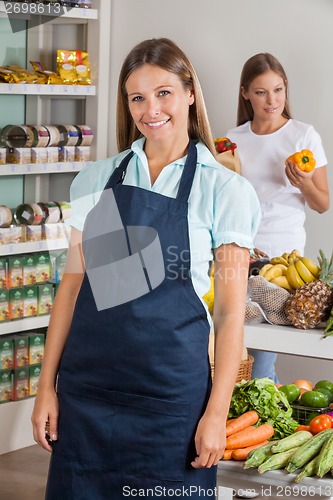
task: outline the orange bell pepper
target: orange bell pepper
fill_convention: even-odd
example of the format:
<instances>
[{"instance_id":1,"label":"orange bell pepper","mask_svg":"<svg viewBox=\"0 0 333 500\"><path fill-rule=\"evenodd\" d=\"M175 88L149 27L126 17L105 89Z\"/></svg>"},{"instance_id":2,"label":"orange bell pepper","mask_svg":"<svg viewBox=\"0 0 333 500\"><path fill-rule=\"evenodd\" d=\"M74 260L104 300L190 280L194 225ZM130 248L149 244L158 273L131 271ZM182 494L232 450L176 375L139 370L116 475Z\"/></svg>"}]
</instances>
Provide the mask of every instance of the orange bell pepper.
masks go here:
<instances>
[{"instance_id":1,"label":"orange bell pepper","mask_svg":"<svg viewBox=\"0 0 333 500\"><path fill-rule=\"evenodd\" d=\"M305 149L300 152L297 152L287 158L287 160L289 160L296 164L297 166L301 171L308 172L312 171L315 167L316 163L316 161L313 155L312 151Z\"/></svg>"}]
</instances>

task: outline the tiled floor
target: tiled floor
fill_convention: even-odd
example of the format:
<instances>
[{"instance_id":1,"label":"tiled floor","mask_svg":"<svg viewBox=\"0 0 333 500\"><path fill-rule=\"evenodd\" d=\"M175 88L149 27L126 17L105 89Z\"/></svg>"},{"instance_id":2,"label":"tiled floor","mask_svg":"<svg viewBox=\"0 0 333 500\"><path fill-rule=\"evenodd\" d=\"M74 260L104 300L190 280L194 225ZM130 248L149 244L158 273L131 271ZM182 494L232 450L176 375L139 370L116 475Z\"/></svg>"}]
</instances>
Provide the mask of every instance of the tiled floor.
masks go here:
<instances>
[{"instance_id":1,"label":"tiled floor","mask_svg":"<svg viewBox=\"0 0 333 500\"><path fill-rule=\"evenodd\" d=\"M44 500L46 479L50 455L37 445L35 445L5 454L0 456L0 500Z\"/></svg>"}]
</instances>

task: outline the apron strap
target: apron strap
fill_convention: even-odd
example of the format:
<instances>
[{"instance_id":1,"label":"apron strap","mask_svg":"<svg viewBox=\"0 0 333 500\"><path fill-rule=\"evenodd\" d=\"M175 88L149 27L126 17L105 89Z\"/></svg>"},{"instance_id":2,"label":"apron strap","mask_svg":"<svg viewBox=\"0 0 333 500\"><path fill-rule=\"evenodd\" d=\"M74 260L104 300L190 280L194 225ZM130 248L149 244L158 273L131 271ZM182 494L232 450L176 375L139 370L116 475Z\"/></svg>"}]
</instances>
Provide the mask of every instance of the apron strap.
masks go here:
<instances>
[{"instance_id":1,"label":"apron strap","mask_svg":"<svg viewBox=\"0 0 333 500\"><path fill-rule=\"evenodd\" d=\"M197 150L195 145L195 141L191 140L189 144L189 149L188 153L181 178L176 199L180 201L187 202L192 187L194 176L196 170L197 156ZM117 184L122 183L125 176L128 164L134 153L132 150L128 155L126 155L119 165L114 171L110 177L104 189L113 188Z\"/></svg>"},{"instance_id":2,"label":"apron strap","mask_svg":"<svg viewBox=\"0 0 333 500\"><path fill-rule=\"evenodd\" d=\"M187 202L190 194L196 169L197 159L197 154L196 141L191 140L189 144L189 149L188 153L181 178L180 183L178 190L177 196L177 200Z\"/></svg>"}]
</instances>

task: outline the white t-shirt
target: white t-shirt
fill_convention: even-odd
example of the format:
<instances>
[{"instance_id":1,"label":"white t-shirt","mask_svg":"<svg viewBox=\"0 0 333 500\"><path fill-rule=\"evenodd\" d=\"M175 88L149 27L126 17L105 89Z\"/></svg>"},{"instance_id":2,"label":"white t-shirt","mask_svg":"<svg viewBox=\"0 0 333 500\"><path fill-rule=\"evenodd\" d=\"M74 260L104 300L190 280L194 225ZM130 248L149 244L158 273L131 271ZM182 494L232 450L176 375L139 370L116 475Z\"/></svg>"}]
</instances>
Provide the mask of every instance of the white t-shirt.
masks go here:
<instances>
[{"instance_id":1,"label":"white t-shirt","mask_svg":"<svg viewBox=\"0 0 333 500\"><path fill-rule=\"evenodd\" d=\"M219 164L205 145L197 142L197 166L189 199L188 217L190 245L191 272L194 288L200 298L210 289L210 280L208 274L209 263L212 259L212 248L216 248L223 244L233 243L249 249L253 248L253 239L258 227L261 215L259 201L253 188L247 180ZM70 225L82 231L87 214L97 202L106 183L112 173L129 151L125 151L111 158L95 162L81 171L74 180L71 186L71 217L67 220ZM174 198L176 197L186 156L164 167L152 187L151 185L147 159L143 149L144 139L139 139L132 144L132 149L135 153L129 162L124 180L124 184L142 188ZM170 266L175 257L170 253ZM188 259L189 255L184 255L184 259Z\"/></svg>"},{"instance_id":2,"label":"white t-shirt","mask_svg":"<svg viewBox=\"0 0 333 500\"><path fill-rule=\"evenodd\" d=\"M327 162L321 139L319 135L312 126L290 118L287 123L276 132L265 135L259 135L252 132L250 121L238 127L229 130L226 135L229 139L237 144L241 165L241 174L250 181L255 189L260 201L262 213L262 220L255 241L255 246L272 257L297 248L303 253L304 249L306 236L304 227L305 217L305 200L300 190L292 186L285 173L285 159L299 150L308 149L312 151L316 160L316 169L325 166Z\"/></svg>"}]
</instances>

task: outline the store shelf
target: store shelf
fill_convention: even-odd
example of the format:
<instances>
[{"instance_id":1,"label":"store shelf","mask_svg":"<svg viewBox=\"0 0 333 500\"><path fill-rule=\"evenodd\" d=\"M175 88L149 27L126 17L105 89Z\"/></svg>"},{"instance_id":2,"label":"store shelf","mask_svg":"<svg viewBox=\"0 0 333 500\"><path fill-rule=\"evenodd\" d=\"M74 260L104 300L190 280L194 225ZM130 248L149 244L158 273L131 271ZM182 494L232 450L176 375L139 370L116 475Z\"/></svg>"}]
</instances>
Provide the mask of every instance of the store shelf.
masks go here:
<instances>
[{"instance_id":1,"label":"store shelf","mask_svg":"<svg viewBox=\"0 0 333 500\"><path fill-rule=\"evenodd\" d=\"M29 164L8 164L0 165L0 176L25 175L50 174L55 173L78 172L85 168L85 167L93 162L90 161L88 162L63 162L51 163Z\"/></svg>"},{"instance_id":2,"label":"store shelf","mask_svg":"<svg viewBox=\"0 0 333 500\"><path fill-rule=\"evenodd\" d=\"M49 322L49 315L42 315L40 316L32 317L15 320L0 323L0 335L15 333L24 331L35 330L35 329L47 327Z\"/></svg>"},{"instance_id":3,"label":"store shelf","mask_svg":"<svg viewBox=\"0 0 333 500\"><path fill-rule=\"evenodd\" d=\"M34 397L24 400L1 404L1 429L0 454L2 454L35 444L33 437L31 421L31 416L35 399Z\"/></svg>"},{"instance_id":4,"label":"store shelf","mask_svg":"<svg viewBox=\"0 0 333 500\"><path fill-rule=\"evenodd\" d=\"M290 326L271 325L266 323L248 324L244 326L244 343L247 348L253 348L266 351L274 351L274 352L332 360L333 358L333 337L323 338L323 329L317 329L303 330Z\"/></svg>"},{"instance_id":5,"label":"store shelf","mask_svg":"<svg viewBox=\"0 0 333 500\"><path fill-rule=\"evenodd\" d=\"M96 9L74 8L70 8L62 7L60 11L64 13L60 17L63 19L94 20L98 19L98 12ZM39 13L35 15L41 15L50 17L54 17L57 13L57 9L55 9L50 6L46 5L39 6ZM0 1L0 17L7 17L8 15L6 10L4 1ZM20 4L20 16L24 15L25 11L28 7L24 7ZM30 8L29 14L26 14L27 16L34 15Z\"/></svg>"},{"instance_id":6,"label":"store shelf","mask_svg":"<svg viewBox=\"0 0 333 500\"><path fill-rule=\"evenodd\" d=\"M68 243L67 239L63 238L61 239L53 239L37 241L33 241L20 243L16 243L4 245L0 245L0 257L11 255L16 255L21 254L47 251L60 250L68 248Z\"/></svg>"},{"instance_id":7,"label":"store shelf","mask_svg":"<svg viewBox=\"0 0 333 500\"><path fill-rule=\"evenodd\" d=\"M52 96L89 96L96 96L96 87L93 85L75 85L33 84L0 83L0 95L12 94L21 95Z\"/></svg>"}]
</instances>

